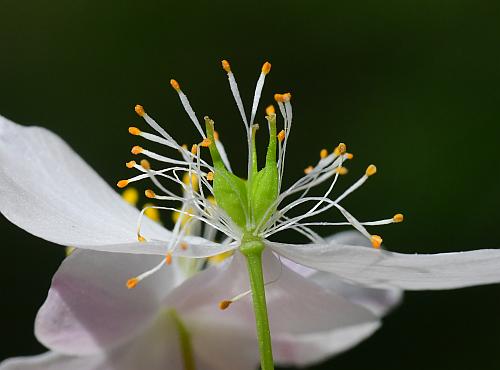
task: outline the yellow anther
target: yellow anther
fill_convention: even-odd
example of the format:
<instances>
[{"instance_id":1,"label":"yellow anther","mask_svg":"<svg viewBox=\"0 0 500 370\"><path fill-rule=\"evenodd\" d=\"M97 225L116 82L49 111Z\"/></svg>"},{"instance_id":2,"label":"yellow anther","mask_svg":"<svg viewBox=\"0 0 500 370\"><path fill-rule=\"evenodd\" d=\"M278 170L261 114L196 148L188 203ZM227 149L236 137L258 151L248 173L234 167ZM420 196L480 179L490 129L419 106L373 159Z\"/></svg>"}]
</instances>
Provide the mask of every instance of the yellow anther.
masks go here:
<instances>
[{"instance_id":1,"label":"yellow anther","mask_svg":"<svg viewBox=\"0 0 500 370\"><path fill-rule=\"evenodd\" d=\"M197 154L198 145L197 144L193 144L191 148L191 152L194 156L195 155Z\"/></svg>"},{"instance_id":2,"label":"yellow anther","mask_svg":"<svg viewBox=\"0 0 500 370\"><path fill-rule=\"evenodd\" d=\"M136 206L139 199L139 193L136 188L130 187L123 191L122 196L123 199L128 203L133 206Z\"/></svg>"},{"instance_id":3,"label":"yellow anther","mask_svg":"<svg viewBox=\"0 0 500 370\"><path fill-rule=\"evenodd\" d=\"M284 95L282 94L278 94L278 93L274 95L274 98L276 102L284 102Z\"/></svg>"},{"instance_id":4,"label":"yellow anther","mask_svg":"<svg viewBox=\"0 0 500 370\"><path fill-rule=\"evenodd\" d=\"M138 234L137 237L138 241L141 242L145 242L146 240L142 235Z\"/></svg>"},{"instance_id":5,"label":"yellow anther","mask_svg":"<svg viewBox=\"0 0 500 370\"><path fill-rule=\"evenodd\" d=\"M311 173L313 171L314 167L312 166L308 166L305 170L304 168L304 173L307 174Z\"/></svg>"},{"instance_id":6,"label":"yellow anther","mask_svg":"<svg viewBox=\"0 0 500 370\"><path fill-rule=\"evenodd\" d=\"M322 149L320 152L320 158L323 159L327 157L328 156L328 152L327 149Z\"/></svg>"},{"instance_id":7,"label":"yellow anther","mask_svg":"<svg viewBox=\"0 0 500 370\"><path fill-rule=\"evenodd\" d=\"M285 102L289 102L291 100L292 96L292 94L288 92L289 93L286 93L282 95L283 97L283 101Z\"/></svg>"},{"instance_id":8,"label":"yellow anther","mask_svg":"<svg viewBox=\"0 0 500 370\"><path fill-rule=\"evenodd\" d=\"M399 223L404 221L404 217L403 214L399 213L393 216L393 220L395 223Z\"/></svg>"},{"instance_id":9,"label":"yellow anther","mask_svg":"<svg viewBox=\"0 0 500 370\"><path fill-rule=\"evenodd\" d=\"M188 148L187 144L182 144L181 147L186 150L188 149Z\"/></svg>"},{"instance_id":10,"label":"yellow anther","mask_svg":"<svg viewBox=\"0 0 500 370\"><path fill-rule=\"evenodd\" d=\"M223 69L228 73L232 72L231 71L230 63L226 60L222 60L221 64L222 64Z\"/></svg>"},{"instance_id":11,"label":"yellow anther","mask_svg":"<svg viewBox=\"0 0 500 370\"><path fill-rule=\"evenodd\" d=\"M180 91L180 86L178 82L174 79L172 79L171 78L170 83L172 87L173 88L177 91Z\"/></svg>"},{"instance_id":12,"label":"yellow anther","mask_svg":"<svg viewBox=\"0 0 500 370\"><path fill-rule=\"evenodd\" d=\"M212 143L212 142L209 138L205 138L199 145L202 147L209 147Z\"/></svg>"},{"instance_id":13,"label":"yellow anther","mask_svg":"<svg viewBox=\"0 0 500 370\"><path fill-rule=\"evenodd\" d=\"M350 160L354 158L354 155L351 153L346 153L345 158Z\"/></svg>"},{"instance_id":14,"label":"yellow anther","mask_svg":"<svg viewBox=\"0 0 500 370\"><path fill-rule=\"evenodd\" d=\"M126 286L128 289L132 289L136 287L139 282L138 278L134 278L136 277L130 279L126 282Z\"/></svg>"},{"instance_id":15,"label":"yellow anther","mask_svg":"<svg viewBox=\"0 0 500 370\"><path fill-rule=\"evenodd\" d=\"M126 167L130 169L134 167L136 164L136 162L134 161L128 161L130 162L126 162Z\"/></svg>"},{"instance_id":16,"label":"yellow anther","mask_svg":"<svg viewBox=\"0 0 500 370\"><path fill-rule=\"evenodd\" d=\"M117 185L119 188L123 188L127 186L129 182L128 180L122 180L118 181Z\"/></svg>"},{"instance_id":17,"label":"yellow anther","mask_svg":"<svg viewBox=\"0 0 500 370\"><path fill-rule=\"evenodd\" d=\"M145 196L148 198L152 199L156 197L156 195L154 191L150 189L146 189L148 190L145 190Z\"/></svg>"},{"instance_id":18,"label":"yellow anther","mask_svg":"<svg viewBox=\"0 0 500 370\"><path fill-rule=\"evenodd\" d=\"M218 132L214 130L214 139L217 141L219 141L219 133Z\"/></svg>"},{"instance_id":19,"label":"yellow anther","mask_svg":"<svg viewBox=\"0 0 500 370\"><path fill-rule=\"evenodd\" d=\"M144 159L143 158L140 162L140 164L144 169L149 170L151 169L151 166L148 160Z\"/></svg>"},{"instance_id":20,"label":"yellow anther","mask_svg":"<svg viewBox=\"0 0 500 370\"><path fill-rule=\"evenodd\" d=\"M339 143L338 147L337 147L340 154L345 154L347 149L346 144L342 143Z\"/></svg>"},{"instance_id":21,"label":"yellow anther","mask_svg":"<svg viewBox=\"0 0 500 370\"><path fill-rule=\"evenodd\" d=\"M141 117L143 117L145 113L144 109L142 105L136 105L135 108L134 107L136 113Z\"/></svg>"},{"instance_id":22,"label":"yellow anther","mask_svg":"<svg viewBox=\"0 0 500 370\"><path fill-rule=\"evenodd\" d=\"M266 109L265 111L267 116L270 116L275 115L275 109L273 105L269 105Z\"/></svg>"},{"instance_id":23,"label":"yellow anther","mask_svg":"<svg viewBox=\"0 0 500 370\"><path fill-rule=\"evenodd\" d=\"M270 72L271 68L271 63L267 62L265 62L262 67L262 72L265 76L266 75Z\"/></svg>"},{"instance_id":24,"label":"yellow anther","mask_svg":"<svg viewBox=\"0 0 500 370\"><path fill-rule=\"evenodd\" d=\"M340 166L342 167L337 167L335 171L340 175L344 175L348 173L348 169L346 167Z\"/></svg>"},{"instance_id":25,"label":"yellow anther","mask_svg":"<svg viewBox=\"0 0 500 370\"><path fill-rule=\"evenodd\" d=\"M224 300L219 302L219 308L222 310L224 310L228 308L233 302L229 300Z\"/></svg>"},{"instance_id":26,"label":"yellow anther","mask_svg":"<svg viewBox=\"0 0 500 370\"><path fill-rule=\"evenodd\" d=\"M282 130L278 133L277 137L279 141L279 142L283 142L285 138L286 135L284 130Z\"/></svg>"},{"instance_id":27,"label":"yellow anther","mask_svg":"<svg viewBox=\"0 0 500 370\"><path fill-rule=\"evenodd\" d=\"M187 245L189 244L185 242L181 242L179 245L179 246L181 249L182 250L187 250L189 245Z\"/></svg>"},{"instance_id":28,"label":"yellow anther","mask_svg":"<svg viewBox=\"0 0 500 370\"><path fill-rule=\"evenodd\" d=\"M366 170L366 176L370 176L374 175L377 171L377 169L375 165L371 164L371 166L370 164Z\"/></svg>"},{"instance_id":29,"label":"yellow anther","mask_svg":"<svg viewBox=\"0 0 500 370\"><path fill-rule=\"evenodd\" d=\"M160 220L160 213L158 209L154 208L150 208L154 206L154 205L150 203L148 203L144 205L144 208L148 207L147 208L145 212L144 210L144 214L150 219L154 221L159 222Z\"/></svg>"},{"instance_id":30,"label":"yellow anther","mask_svg":"<svg viewBox=\"0 0 500 370\"><path fill-rule=\"evenodd\" d=\"M131 149L131 153L136 154L140 154L143 150L143 148L139 146L135 146Z\"/></svg>"},{"instance_id":31,"label":"yellow anther","mask_svg":"<svg viewBox=\"0 0 500 370\"><path fill-rule=\"evenodd\" d=\"M168 266L169 265L172 263L172 254L169 252L168 252L165 257L165 262Z\"/></svg>"},{"instance_id":32,"label":"yellow anther","mask_svg":"<svg viewBox=\"0 0 500 370\"><path fill-rule=\"evenodd\" d=\"M208 181L213 181L214 177L214 173L210 171L210 172L207 173L206 177Z\"/></svg>"},{"instance_id":33,"label":"yellow anther","mask_svg":"<svg viewBox=\"0 0 500 370\"><path fill-rule=\"evenodd\" d=\"M188 186L192 187L193 190L197 191L198 189L198 177L197 175L193 173L189 174L188 172L185 172L182 179L183 183Z\"/></svg>"},{"instance_id":34,"label":"yellow anther","mask_svg":"<svg viewBox=\"0 0 500 370\"><path fill-rule=\"evenodd\" d=\"M130 134L137 136L141 134L141 130L140 130L136 127L129 127L128 130Z\"/></svg>"},{"instance_id":35,"label":"yellow anther","mask_svg":"<svg viewBox=\"0 0 500 370\"><path fill-rule=\"evenodd\" d=\"M209 257L209 259L208 259L211 264L218 264L222 262L233 255L235 253L232 251L228 251L223 253L222 253Z\"/></svg>"},{"instance_id":36,"label":"yellow anther","mask_svg":"<svg viewBox=\"0 0 500 370\"><path fill-rule=\"evenodd\" d=\"M206 198L209 203L213 205L216 205L216 201L215 197L214 197L210 195L211 196L207 196L207 198Z\"/></svg>"},{"instance_id":37,"label":"yellow anther","mask_svg":"<svg viewBox=\"0 0 500 370\"><path fill-rule=\"evenodd\" d=\"M372 235L370 239L371 242L373 247L377 249L379 249L381 246L383 240L382 239L379 235Z\"/></svg>"}]
</instances>

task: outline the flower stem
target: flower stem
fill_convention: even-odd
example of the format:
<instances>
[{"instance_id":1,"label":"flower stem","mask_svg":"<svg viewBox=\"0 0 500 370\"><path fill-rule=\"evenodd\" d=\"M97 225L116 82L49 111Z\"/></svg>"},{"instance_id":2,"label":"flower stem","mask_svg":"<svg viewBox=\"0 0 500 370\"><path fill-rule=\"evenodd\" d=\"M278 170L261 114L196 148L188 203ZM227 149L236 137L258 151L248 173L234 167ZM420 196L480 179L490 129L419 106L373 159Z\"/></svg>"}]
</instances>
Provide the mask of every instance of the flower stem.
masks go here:
<instances>
[{"instance_id":1,"label":"flower stem","mask_svg":"<svg viewBox=\"0 0 500 370\"><path fill-rule=\"evenodd\" d=\"M261 240L251 240L249 241L244 241L240 247L241 253L246 257L252 293L253 306L255 315L258 340L261 359L261 366L262 370L274 370L273 356L266 301L264 281L262 265L262 253L265 247Z\"/></svg>"},{"instance_id":2,"label":"flower stem","mask_svg":"<svg viewBox=\"0 0 500 370\"><path fill-rule=\"evenodd\" d=\"M175 323L179 337L180 344L184 366L184 370L195 370L195 364L194 360L190 334L179 316L176 311L173 309L169 311L169 312Z\"/></svg>"}]
</instances>

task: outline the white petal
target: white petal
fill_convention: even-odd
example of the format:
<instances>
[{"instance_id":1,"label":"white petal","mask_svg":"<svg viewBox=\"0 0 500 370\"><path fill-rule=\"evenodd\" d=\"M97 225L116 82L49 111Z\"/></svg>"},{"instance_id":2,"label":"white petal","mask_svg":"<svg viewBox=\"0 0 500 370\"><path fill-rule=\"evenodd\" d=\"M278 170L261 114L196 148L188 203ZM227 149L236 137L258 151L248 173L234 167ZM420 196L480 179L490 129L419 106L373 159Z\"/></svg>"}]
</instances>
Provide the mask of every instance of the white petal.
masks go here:
<instances>
[{"instance_id":1,"label":"white petal","mask_svg":"<svg viewBox=\"0 0 500 370\"><path fill-rule=\"evenodd\" d=\"M58 352L68 354L86 354L98 352L106 348L114 347L132 337L149 325L161 308L161 303L173 288L183 280L183 274L174 262L143 281L134 289L127 289L126 284L127 280L157 265L163 257L126 254L119 254L81 250L77 250L64 261L55 275L46 301L38 313L35 325L35 332L38 339L47 347Z\"/></svg>"},{"instance_id":2,"label":"white petal","mask_svg":"<svg viewBox=\"0 0 500 370\"><path fill-rule=\"evenodd\" d=\"M0 364L0 370L82 370L103 370L106 368L100 367L103 361L102 362L102 357L95 357L91 356L81 357L75 357L58 354L54 352L48 352L43 354L35 356L18 357L5 360L5 361Z\"/></svg>"},{"instance_id":3,"label":"white petal","mask_svg":"<svg viewBox=\"0 0 500 370\"><path fill-rule=\"evenodd\" d=\"M292 338L304 335L302 341L308 341L308 347L314 347L314 340L304 338L320 338L316 343L317 349L307 361L318 361L323 358L362 339L378 327L379 323L376 317L367 309L351 303L339 295L329 292L286 268L281 268L279 262L270 251L266 251L264 257L264 271L267 282L280 276L278 281L266 287L270 323L272 336L277 340L277 359L288 364L299 360L294 357L301 349L300 343L296 350L290 352ZM168 297L170 304L174 305L183 315L184 320L192 333L196 351L208 364L218 369L250 369L258 363L258 355L256 351L255 324L250 295L234 303L224 311L219 310L218 303L222 300L228 299L247 290L249 288L245 259L238 253L223 266L214 267L186 281L179 289L184 287L182 295L175 292ZM334 342L329 346L323 344L324 335L331 336L336 330L352 328L367 324L362 330L358 330L359 338L343 344ZM344 338L354 336L351 331ZM238 356L227 355L237 353ZM320 348L330 348L324 351Z\"/></svg>"},{"instance_id":4,"label":"white petal","mask_svg":"<svg viewBox=\"0 0 500 370\"><path fill-rule=\"evenodd\" d=\"M350 282L376 288L399 288L413 290L448 289L495 283L500 282L500 249L487 249L465 252L434 254L402 254L358 246L345 245L332 243L328 244L308 244L302 245L267 242L265 243L278 253L300 264L316 269L334 273Z\"/></svg>"},{"instance_id":5,"label":"white petal","mask_svg":"<svg viewBox=\"0 0 500 370\"><path fill-rule=\"evenodd\" d=\"M26 127L18 125L0 116L0 210L5 217L18 226L35 235L58 244L91 249L141 253L146 249L137 242L136 225L139 212L129 205L98 176L65 142L52 132L39 127ZM166 240L171 233L146 218L142 231L145 236L152 239ZM148 252L163 253L157 246L152 245Z\"/></svg>"}]
</instances>

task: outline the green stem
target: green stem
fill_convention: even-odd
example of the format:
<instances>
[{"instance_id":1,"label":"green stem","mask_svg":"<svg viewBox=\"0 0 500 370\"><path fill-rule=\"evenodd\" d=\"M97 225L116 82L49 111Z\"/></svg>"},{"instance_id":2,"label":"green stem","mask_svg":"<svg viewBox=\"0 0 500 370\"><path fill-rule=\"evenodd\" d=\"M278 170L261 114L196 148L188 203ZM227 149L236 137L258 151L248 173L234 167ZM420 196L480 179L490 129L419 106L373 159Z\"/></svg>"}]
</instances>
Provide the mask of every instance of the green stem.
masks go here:
<instances>
[{"instance_id":1,"label":"green stem","mask_svg":"<svg viewBox=\"0 0 500 370\"><path fill-rule=\"evenodd\" d=\"M262 370L274 370L273 356L266 301L264 280L262 266L262 253L265 247L261 240L252 240L248 241L244 241L240 247L242 254L246 257L252 293L253 305L255 316L260 355L261 357L261 366Z\"/></svg>"},{"instance_id":2,"label":"green stem","mask_svg":"<svg viewBox=\"0 0 500 370\"><path fill-rule=\"evenodd\" d=\"M183 361L184 366L184 370L195 370L195 365L192 347L191 342L191 336L180 317L174 309L169 311L169 312L175 323L178 332Z\"/></svg>"}]
</instances>

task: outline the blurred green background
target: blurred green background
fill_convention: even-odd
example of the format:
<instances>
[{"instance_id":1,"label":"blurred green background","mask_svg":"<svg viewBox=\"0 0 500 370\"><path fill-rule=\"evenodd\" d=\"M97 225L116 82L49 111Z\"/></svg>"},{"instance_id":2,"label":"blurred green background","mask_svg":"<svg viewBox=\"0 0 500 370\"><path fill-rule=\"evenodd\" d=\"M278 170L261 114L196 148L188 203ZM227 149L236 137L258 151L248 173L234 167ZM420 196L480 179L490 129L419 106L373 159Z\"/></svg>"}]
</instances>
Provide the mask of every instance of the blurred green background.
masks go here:
<instances>
[{"instance_id":1,"label":"blurred green background","mask_svg":"<svg viewBox=\"0 0 500 370\"><path fill-rule=\"evenodd\" d=\"M130 123L144 127L132 110L140 102L182 142L191 143L196 134L168 83L172 76L179 80L198 114L213 117L234 165L241 174L245 166L243 129L219 60L230 59L245 101L249 106L260 67L266 59L274 64L264 91L258 120L263 120L263 109L275 92L292 91L295 119L287 160L288 184L301 175L303 169L316 160L322 147L332 148L342 140L356 156L339 188L344 188L356 180L370 162L378 165L379 173L345 202L349 210L361 219L384 218L400 211L406 215L405 223L377 229L390 249L405 252L438 252L500 247L497 221L500 217L498 138L500 133L500 2L483 0L401 1L333 1L233 2L212 0L204 2L156 1L13 1L1 0L0 45L0 113L17 122L42 125L58 133L112 185L129 174L123 163L131 158L129 151L135 141L126 132ZM310 369L499 369L500 286L489 286L450 291L408 293L401 307L386 318L382 329L355 349ZM51 278L63 255L61 248L28 235L2 218L2 261L0 358L44 351L31 334L34 316L45 297ZM284 240L297 240L294 234L285 234ZM336 230L323 229L324 236Z\"/></svg>"}]
</instances>

